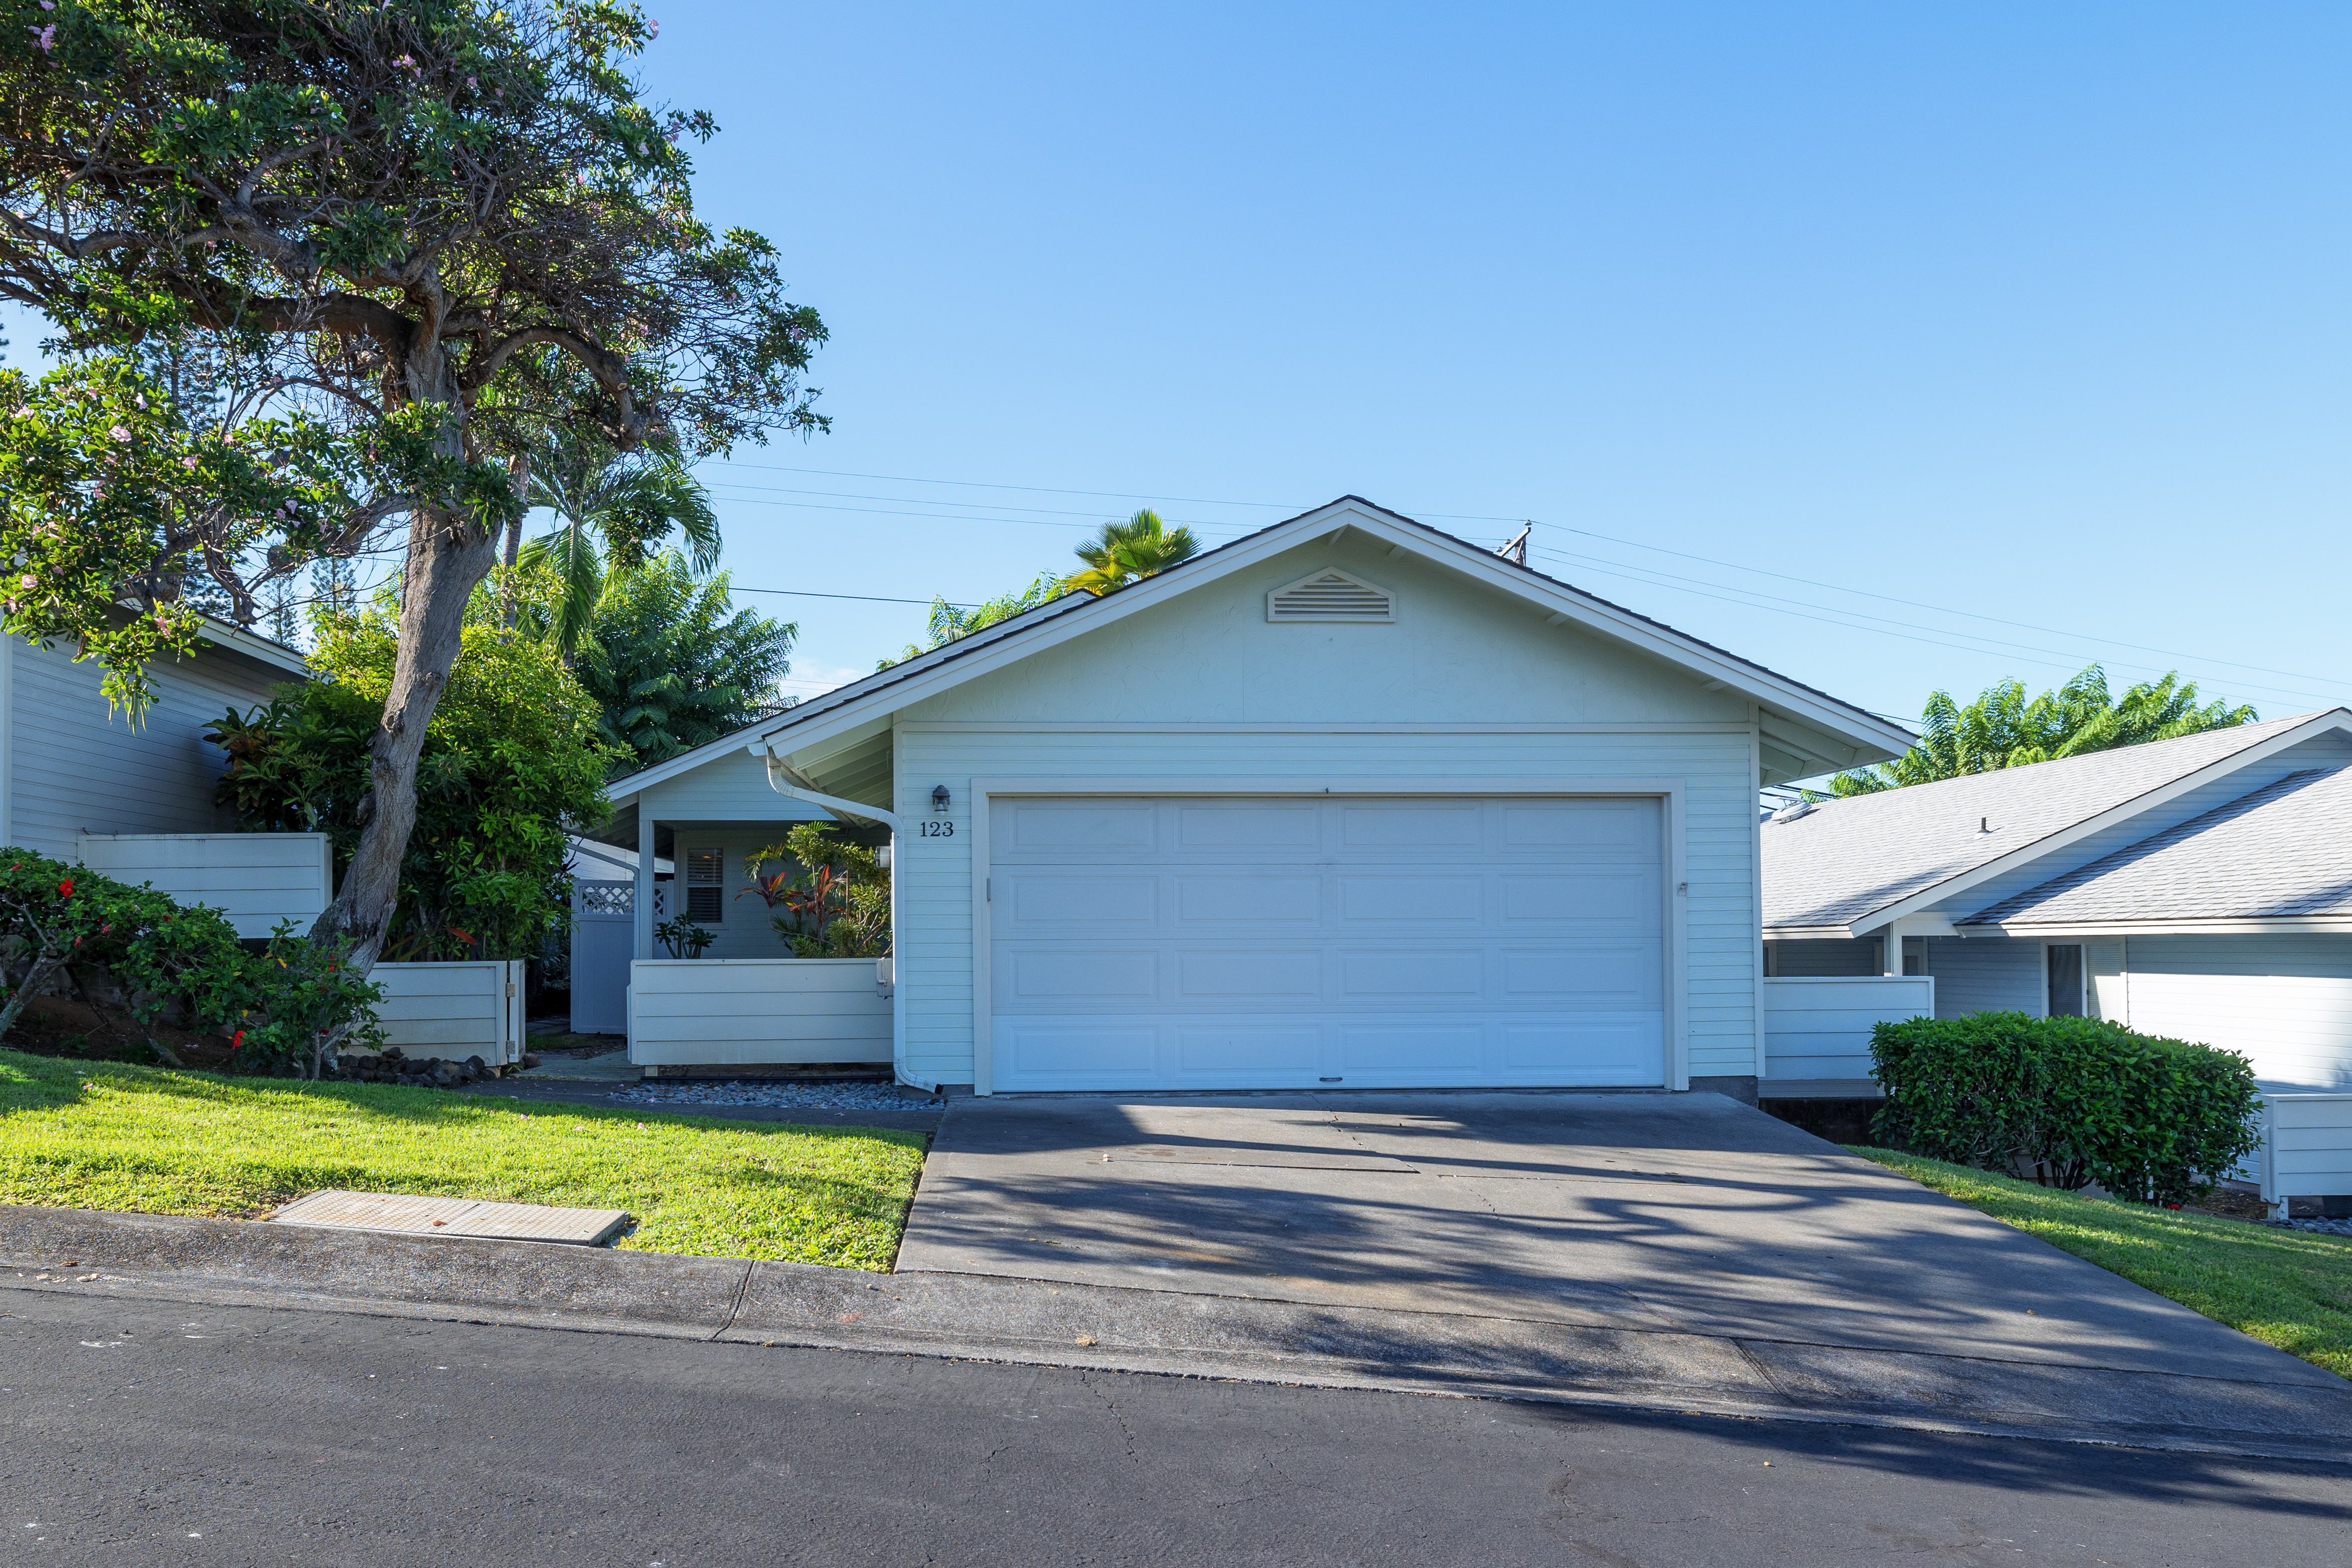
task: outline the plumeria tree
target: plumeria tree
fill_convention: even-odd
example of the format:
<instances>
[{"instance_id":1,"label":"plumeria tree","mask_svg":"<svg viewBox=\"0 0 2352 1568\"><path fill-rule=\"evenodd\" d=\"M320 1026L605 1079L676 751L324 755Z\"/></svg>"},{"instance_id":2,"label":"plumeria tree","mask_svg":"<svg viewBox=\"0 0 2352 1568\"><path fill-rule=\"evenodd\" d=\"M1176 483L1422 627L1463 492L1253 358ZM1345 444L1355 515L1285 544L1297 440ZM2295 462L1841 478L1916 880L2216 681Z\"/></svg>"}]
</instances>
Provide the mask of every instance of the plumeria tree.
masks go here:
<instances>
[{"instance_id":1,"label":"plumeria tree","mask_svg":"<svg viewBox=\"0 0 2352 1568\"><path fill-rule=\"evenodd\" d=\"M709 116L645 104L626 67L657 30L635 5L591 0L18 0L22 26L0 32L0 293L47 316L66 359L199 338L229 358L236 383L272 392L251 414L287 426L246 441L257 474L229 498L238 517L289 534L289 555L382 526L401 561L396 661L370 739L370 789L352 862L314 939L351 936L361 965L373 963L397 896L424 737L459 650L466 606L528 494L528 453L552 430L589 430L621 453L662 438L689 460L775 431L821 426L801 377L824 330L814 313L786 299L772 247L755 233L711 228L692 208L687 144L714 131ZM202 509L203 488L175 477L213 455L121 416L148 392L127 384L103 411L61 417L67 389L12 402L57 440L47 483L64 525L144 509L151 547L93 551L47 581L32 508L10 510L0 561L23 556L7 627L100 648L128 598L151 626L113 645L117 687L136 697L128 664L194 635L169 587L178 538L154 520Z\"/></svg>"}]
</instances>

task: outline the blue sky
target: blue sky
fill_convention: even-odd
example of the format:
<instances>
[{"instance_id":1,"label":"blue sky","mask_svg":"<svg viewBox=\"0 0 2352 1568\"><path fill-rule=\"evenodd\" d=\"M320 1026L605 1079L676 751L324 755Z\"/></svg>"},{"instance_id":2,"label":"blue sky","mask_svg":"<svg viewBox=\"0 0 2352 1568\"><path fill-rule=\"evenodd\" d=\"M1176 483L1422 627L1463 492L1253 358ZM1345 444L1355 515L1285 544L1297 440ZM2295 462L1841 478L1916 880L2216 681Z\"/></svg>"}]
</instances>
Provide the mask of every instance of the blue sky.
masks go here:
<instances>
[{"instance_id":1,"label":"blue sky","mask_svg":"<svg viewBox=\"0 0 2352 1568\"><path fill-rule=\"evenodd\" d=\"M1932 686L1969 693L2011 674L2041 687L2098 658L2123 680L2178 666L2207 689L2281 715L2352 699L2342 624L2352 329L2345 7L2128 5L807 7L653 0L662 34L642 64L653 98L715 111L723 134L697 153L705 214L765 231L835 334L814 374L835 428L709 465L742 587L972 601L1060 565L1087 528L1149 501L1218 540L1351 490L1473 538L1496 541L1530 518L1539 567L1874 709L1913 716ZM745 594L803 628L793 689L805 695L865 670L919 631L921 605Z\"/></svg>"}]
</instances>

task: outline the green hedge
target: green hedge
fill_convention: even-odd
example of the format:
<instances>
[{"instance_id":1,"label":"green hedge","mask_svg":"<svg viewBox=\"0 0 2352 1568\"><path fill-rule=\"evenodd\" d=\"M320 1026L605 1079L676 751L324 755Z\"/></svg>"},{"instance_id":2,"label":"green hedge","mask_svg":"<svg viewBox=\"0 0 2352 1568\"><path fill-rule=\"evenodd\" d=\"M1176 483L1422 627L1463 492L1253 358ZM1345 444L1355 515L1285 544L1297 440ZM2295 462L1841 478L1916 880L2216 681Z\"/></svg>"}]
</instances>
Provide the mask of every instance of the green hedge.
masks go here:
<instances>
[{"instance_id":1,"label":"green hedge","mask_svg":"<svg viewBox=\"0 0 2352 1568\"><path fill-rule=\"evenodd\" d=\"M2074 1190L2094 1182L2117 1197L2177 1203L2199 1197L2257 1145L2258 1090L2245 1057L2207 1046L2140 1034L2113 1023L2087 1018L2035 1018L2021 1012L1984 1012L1961 1018L1877 1024L1872 1040L1873 1074L1888 1096L1875 1121L1880 1138L1930 1157L2002 1172L2020 1155L2052 1185Z\"/></svg>"}]
</instances>

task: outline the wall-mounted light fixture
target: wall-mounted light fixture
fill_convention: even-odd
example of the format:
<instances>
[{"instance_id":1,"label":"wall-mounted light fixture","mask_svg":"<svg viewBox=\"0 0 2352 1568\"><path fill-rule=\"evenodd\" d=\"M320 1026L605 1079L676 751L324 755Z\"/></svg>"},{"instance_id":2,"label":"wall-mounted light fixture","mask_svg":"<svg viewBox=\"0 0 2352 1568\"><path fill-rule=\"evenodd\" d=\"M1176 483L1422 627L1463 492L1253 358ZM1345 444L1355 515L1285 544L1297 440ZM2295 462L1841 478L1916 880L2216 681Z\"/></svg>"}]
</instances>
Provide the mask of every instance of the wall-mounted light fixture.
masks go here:
<instances>
[{"instance_id":1,"label":"wall-mounted light fixture","mask_svg":"<svg viewBox=\"0 0 2352 1568\"><path fill-rule=\"evenodd\" d=\"M950 804L950 792L946 785L940 784L934 787L930 796L934 815L944 815L949 812Z\"/></svg>"}]
</instances>

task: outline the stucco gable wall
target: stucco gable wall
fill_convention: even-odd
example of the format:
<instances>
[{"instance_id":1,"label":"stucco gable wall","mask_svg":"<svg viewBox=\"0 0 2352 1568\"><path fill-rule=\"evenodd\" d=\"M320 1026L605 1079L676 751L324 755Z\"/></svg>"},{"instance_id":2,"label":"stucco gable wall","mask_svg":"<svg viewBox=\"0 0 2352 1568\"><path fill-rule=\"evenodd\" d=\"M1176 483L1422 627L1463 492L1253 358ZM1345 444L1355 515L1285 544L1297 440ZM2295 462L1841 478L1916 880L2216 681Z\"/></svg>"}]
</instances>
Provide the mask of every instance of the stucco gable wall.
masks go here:
<instances>
[{"instance_id":1,"label":"stucco gable wall","mask_svg":"<svg viewBox=\"0 0 2352 1568\"><path fill-rule=\"evenodd\" d=\"M1003 719L1180 723L1315 721L1748 723L1747 700L1727 691L1707 692L1690 672L1567 625L1549 626L1536 606L1357 534L1331 545L1307 544L901 710L900 721ZM1394 623L1269 624L1264 612L1268 591L1333 566L1396 593Z\"/></svg>"},{"instance_id":2,"label":"stucco gable wall","mask_svg":"<svg viewBox=\"0 0 2352 1568\"><path fill-rule=\"evenodd\" d=\"M2352 764L2352 735L2333 731L2233 770L2227 775L2021 867L1945 900L1932 911L1959 920L2241 798L2297 770Z\"/></svg>"}]
</instances>

